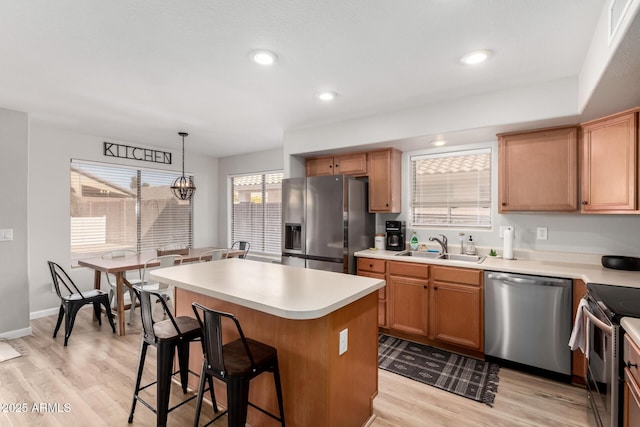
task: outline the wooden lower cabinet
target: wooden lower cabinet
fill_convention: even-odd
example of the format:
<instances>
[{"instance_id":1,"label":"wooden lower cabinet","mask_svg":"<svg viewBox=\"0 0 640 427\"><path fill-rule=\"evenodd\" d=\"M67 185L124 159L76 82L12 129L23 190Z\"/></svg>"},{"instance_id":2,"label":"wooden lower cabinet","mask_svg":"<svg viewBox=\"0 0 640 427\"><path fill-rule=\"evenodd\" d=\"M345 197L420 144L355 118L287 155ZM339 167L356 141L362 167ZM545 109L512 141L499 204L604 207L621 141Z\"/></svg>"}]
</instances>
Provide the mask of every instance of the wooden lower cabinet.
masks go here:
<instances>
[{"instance_id":1,"label":"wooden lower cabinet","mask_svg":"<svg viewBox=\"0 0 640 427\"><path fill-rule=\"evenodd\" d=\"M429 338L435 340L483 352L483 313L482 274L481 270L434 266L432 270L429 309L430 313L429 328Z\"/></svg>"},{"instance_id":2,"label":"wooden lower cabinet","mask_svg":"<svg viewBox=\"0 0 640 427\"><path fill-rule=\"evenodd\" d=\"M640 426L640 372L638 367L640 363L640 349L628 335L625 335L624 341L623 362L625 364L624 373L623 427L631 427Z\"/></svg>"},{"instance_id":3,"label":"wooden lower cabinet","mask_svg":"<svg viewBox=\"0 0 640 427\"><path fill-rule=\"evenodd\" d=\"M624 401L623 424L624 427L631 427L640 426L640 390L635 382L626 371L625 373L624 394Z\"/></svg>"},{"instance_id":4,"label":"wooden lower cabinet","mask_svg":"<svg viewBox=\"0 0 640 427\"><path fill-rule=\"evenodd\" d=\"M387 270L388 297L387 301L388 315L388 324L390 329L426 338L428 334L428 289L429 265L416 263L387 261Z\"/></svg>"},{"instance_id":5,"label":"wooden lower cabinet","mask_svg":"<svg viewBox=\"0 0 640 427\"><path fill-rule=\"evenodd\" d=\"M427 336L428 332L427 326L428 322L428 281L423 279L398 276L389 276L390 304L390 311L389 328L412 334Z\"/></svg>"},{"instance_id":6,"label":"wooden lower cabinet","mask_svg":"<svg viewBox=\"0 0 640 427\"><path fill-rule=\"evenodd\" d=\"M386 261L378 259L358 258L357 263L357 274L360 276L373 278L381 280L386 280ZM378 323L379 327L388 327L387 304L387 286L379 289L378 296Z\"/></svg>"},{"instance_id":7,"label":"wooden lower cabinet","mask_svg":"<svg viewBox=\"0 0 640 427\"><path fill-rule=\"evenodd\" d=\"M379 325L383 332L387 332L407 339L445 348L451 350L469 354L481 358L484 347L483 320L483 275L481 270L398 261L390 261L368 258L358 258L358 275L386 280L387 286L379 293Z\"/></svg>"}]
</instances>

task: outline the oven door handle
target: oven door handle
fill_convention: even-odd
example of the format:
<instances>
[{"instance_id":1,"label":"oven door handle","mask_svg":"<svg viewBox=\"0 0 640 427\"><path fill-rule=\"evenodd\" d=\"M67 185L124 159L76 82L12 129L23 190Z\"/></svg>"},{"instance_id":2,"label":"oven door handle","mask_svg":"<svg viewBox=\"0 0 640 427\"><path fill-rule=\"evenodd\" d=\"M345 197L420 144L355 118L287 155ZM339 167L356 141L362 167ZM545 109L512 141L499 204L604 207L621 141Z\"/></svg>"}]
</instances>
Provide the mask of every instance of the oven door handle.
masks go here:
<instances>
[{"instance_id":1,"label":"oven door handle","mask_svg":"<svg viewBox=\"0 0 640 427\"><path fill-rule=\"evenodd\" d=\"M589 310L585 307L583 310L584 314L586 314L589 320L590 321L600 329L604 331L609 335L613 335L613 327L603 322L599 319Z\"/></svg>"}]
</instances>

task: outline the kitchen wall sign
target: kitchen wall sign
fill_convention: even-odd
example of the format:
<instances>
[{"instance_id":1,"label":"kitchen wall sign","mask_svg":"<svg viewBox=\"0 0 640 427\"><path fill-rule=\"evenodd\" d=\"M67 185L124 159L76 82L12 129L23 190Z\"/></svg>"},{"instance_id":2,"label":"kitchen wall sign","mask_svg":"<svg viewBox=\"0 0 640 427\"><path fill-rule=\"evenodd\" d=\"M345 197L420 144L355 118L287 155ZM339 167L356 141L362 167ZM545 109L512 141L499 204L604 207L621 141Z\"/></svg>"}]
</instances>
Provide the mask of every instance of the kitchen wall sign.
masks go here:
<instances>
[{"instance_id":1,"label":"kitchen wall sign","mask_svg":"<svg viewBox=\"0 0 640 427\"><path fill-rule=\"evenodd\" d=\"M169 152L165 152L157 150L148 149L121 144L113 143L105 141L103 152L104 156L120 158L166 164L172 164L172 154Z\"/></svg>"}]
</instances>

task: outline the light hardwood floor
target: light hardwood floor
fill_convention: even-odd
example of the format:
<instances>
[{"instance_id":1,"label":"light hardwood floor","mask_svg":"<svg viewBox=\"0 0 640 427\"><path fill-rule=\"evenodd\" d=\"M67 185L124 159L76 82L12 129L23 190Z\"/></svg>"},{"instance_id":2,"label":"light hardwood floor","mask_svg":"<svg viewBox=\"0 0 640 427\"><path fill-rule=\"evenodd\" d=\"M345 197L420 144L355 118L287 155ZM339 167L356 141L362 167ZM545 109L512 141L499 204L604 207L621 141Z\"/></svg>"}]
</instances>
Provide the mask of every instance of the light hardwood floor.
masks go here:
<instances>
[{"instance_id":1,"label":"light hardwood floor","mask_svg":"<svg viewBox=\"0 0 640 427\"><path fill-rule=\"evenodd\" d=\"M51 336L56 318L53 316L32 321L33 335L11 341L24 355L18 358L0 363L0 426L127 426L140 342L140 322L127 328L127 335L122 337L112 334L105 318L102 327L91 321L91 310L83 309L79 314L67 348L63 347L63 330L54 341ZM385 371L379 370L379 392L374 402L375 419L371 425L375 427L416 426L590 426L595 424L588 410L586 395L584 389L501 368L499 387L493 408L405 378ZM192 425L194 406L192 402L169 414L169 426ZM138 403L132 426L155 426L155 414ZM143 381L153 379L155 368L155 350L150 349ZM15 404L27 404L27 413L5 412L16 409ZM178 387L173 387L172 404L183 396ZM205 405L202 421L208 420L212 412L209 405ZM214 426L227 426L226 417L222 417Z\"/></svg>"}]
</instances>

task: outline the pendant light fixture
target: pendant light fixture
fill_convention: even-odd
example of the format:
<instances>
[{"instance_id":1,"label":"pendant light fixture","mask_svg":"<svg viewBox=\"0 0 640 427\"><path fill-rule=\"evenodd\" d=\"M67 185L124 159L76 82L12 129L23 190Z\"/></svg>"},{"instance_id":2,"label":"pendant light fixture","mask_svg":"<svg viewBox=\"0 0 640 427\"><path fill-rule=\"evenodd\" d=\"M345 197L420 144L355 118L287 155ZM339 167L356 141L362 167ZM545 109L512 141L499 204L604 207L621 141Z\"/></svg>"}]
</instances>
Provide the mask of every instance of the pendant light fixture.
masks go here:
<instances>
[{"instance_id":1,"label":"pendant light fixture","mask_svg":"<svg viewBox=\"0 0 640 427\"><path fill-rule=\"evenodd\" d=\"M188 133L184 132L177 133L182 137L182 176L178 177L173 183L171 189L175 197L181 200L190 200L195 192L196 188L194 184L192 176L186 176L184 170L184 140Z\"/></svg>"}]
</instances>

